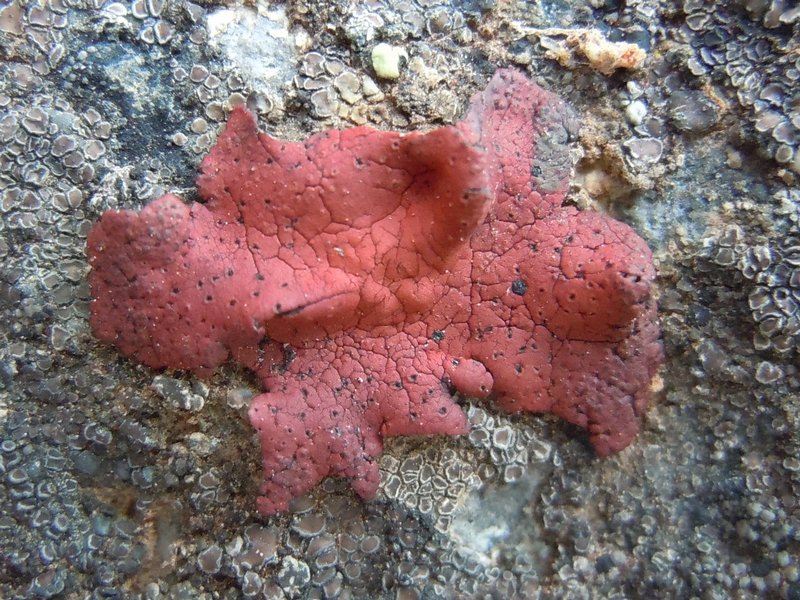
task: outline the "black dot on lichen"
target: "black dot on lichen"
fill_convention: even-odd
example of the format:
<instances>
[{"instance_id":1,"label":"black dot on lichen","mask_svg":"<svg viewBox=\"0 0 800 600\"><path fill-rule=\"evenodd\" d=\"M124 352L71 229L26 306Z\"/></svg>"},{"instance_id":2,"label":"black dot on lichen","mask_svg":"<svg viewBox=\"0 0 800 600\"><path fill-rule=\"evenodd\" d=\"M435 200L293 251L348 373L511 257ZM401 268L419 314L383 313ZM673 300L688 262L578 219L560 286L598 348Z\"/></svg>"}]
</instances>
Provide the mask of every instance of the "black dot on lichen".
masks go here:
<instances>
[{"instance_id":1,"label":"black dot on lichen","mask_svg":"<svg viewBox=\"0 0 800 600\"><path fill-rule=\"evenodd\" d=\"M520 279L516 279L511 286L511 291L515 294L521 296L525 294L527 290L527 285L525 281Z\"/></svg>"},{"instance_id":2,"label":"black dot on lichen","mask_svg":"<svg viewBox=\"0 0 800 600\"><path fill-rule=\"evenodd\" d=\"M445 335L444 331L440 330L434 330L431 336L432 340L436 342L440 342L444 339Z\"/></svg>"}]
</instances>

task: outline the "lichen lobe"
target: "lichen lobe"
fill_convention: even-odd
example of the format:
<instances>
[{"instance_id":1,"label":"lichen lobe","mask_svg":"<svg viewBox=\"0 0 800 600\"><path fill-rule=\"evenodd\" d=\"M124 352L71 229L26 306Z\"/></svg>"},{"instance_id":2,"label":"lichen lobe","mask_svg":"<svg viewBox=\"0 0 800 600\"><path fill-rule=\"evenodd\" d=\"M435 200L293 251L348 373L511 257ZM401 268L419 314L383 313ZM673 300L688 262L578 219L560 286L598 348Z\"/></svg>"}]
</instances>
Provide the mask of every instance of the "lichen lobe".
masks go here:
<instances>
[{"instance_id":1,"label":"lichen lobe","mask_svg":"<svg viewBox=\"0 0 800 600\"><path fill-rule=\"evenodd\" d=\"M140 212L110 211L91 231L88 242L93 300L91 324L96 336L150 367L189 369L204 377L230 357L259 373L265 391L251 403L250 419L261 439L265 477L257 507L266 515L285 510L290 500L331 475L346 477L363 498L374 497L379 482L377 462L385 436L466 433L468 424L452 393L489 397L508 410L550 412L584 428L601 456L625 448L636 434L652 378L662 358L651 287L655 275L649 248L629 227L602 215L561 206L567 186L566 145L575 120L563 102L514 71L500 70L456 126L404 135L365 128L322 132L299 144L260 134L251 114L235 109L219 141L202 163L198 186L203 202L189 206L167 194Z\"/></svg>"}]
</instances>

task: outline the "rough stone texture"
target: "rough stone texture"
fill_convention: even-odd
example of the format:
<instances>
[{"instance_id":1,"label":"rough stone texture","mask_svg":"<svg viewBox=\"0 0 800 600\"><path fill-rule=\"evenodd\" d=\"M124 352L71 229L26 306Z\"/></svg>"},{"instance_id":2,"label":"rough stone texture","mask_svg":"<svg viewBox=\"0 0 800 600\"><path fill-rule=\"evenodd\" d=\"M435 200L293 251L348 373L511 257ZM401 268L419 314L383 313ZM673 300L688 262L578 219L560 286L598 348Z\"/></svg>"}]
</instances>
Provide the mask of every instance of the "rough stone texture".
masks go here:
<instances>
[{"instance_id":1,"label":"rough stone texture","mask_svg":"<svg viewBox=\"0 0 800 600\"><path fill-rule=\"evenodd\" d=\"M344 1L300 0L282 5L285 18L252 8L151 0L115 2L13 0L0 5L0 532L0 597L262 598L477 598L794 598L800 594L800 402L794 300L798 217L797 80L798 11L792 2L633 0L628 2ZM362 503L343 480L329 478L279 517L263 518L252 510L262 471L244 405L260 384L246 372L224 364L203 386L187 372L163 373L177 383L164 398L164 380L91 337L85 244L88 230L107 209L137 210L169 191L194 201L196 171L234 106L246 105L272 136L299 141L320 130L368 124L383 130L424 131L456 121L472 94L501 66L514 66L573 104L584 125L572 150L577 172L567 202L604 211L632 226L653 249L666 358L662 394L648 409L636 442L602 461L560 421L536 415L509 414L484 399L464 404L471 432L460 437L388 438L380 460L381 480L375 502ZM564 43L554 29L598 29L608 40L635 43L645 50L643 69L602 76L577 54L565 70L531 29ZM225 45L237 41L207 23L219 11L252 11L236 23L256 22L271 37L252 49L270 53L269 60ZM370 50L381 41L405 49L409 57L397 81L379 81L370 68ZM262 89L252 68L265 65L283 74Z\"/></svg>"}]
</instances>

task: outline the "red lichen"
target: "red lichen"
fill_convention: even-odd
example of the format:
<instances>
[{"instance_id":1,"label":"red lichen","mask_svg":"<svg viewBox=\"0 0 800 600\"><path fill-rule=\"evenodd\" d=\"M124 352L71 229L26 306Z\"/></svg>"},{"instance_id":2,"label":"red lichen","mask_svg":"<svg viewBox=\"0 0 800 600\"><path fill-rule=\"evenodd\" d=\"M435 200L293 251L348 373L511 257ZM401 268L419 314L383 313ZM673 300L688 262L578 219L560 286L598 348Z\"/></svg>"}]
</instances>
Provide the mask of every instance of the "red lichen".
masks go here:
<instances>
[{"instance_id":1,"label":"red lichen","mask_svg":"<svg viewBox=\"0 0 800 600\"><path fill-rule=\"evenodd\" d=\"M169 194L139 212L109 211L88 235L93 298L91 324L96 336L150 367L189 369L203 377L230 357L258 372L266 390L251 403L250 418L261 439L265 477L257 507L264 515L285 510L289 501L330 475L346 476L362 498L374 497L379 481L377 461L385 435L463 434L469 427L451 392L494 399L507 410L551 412L587 430L597 453L604 455L626 447L636 433L650 382L662 358L651 287L654 271L648 246L627 226L602 215L561 206L566 187L565 148L572 118L564 103L513 71L499 71L459 125L405 135L364 128L318 133L302 143L282 141L258 132L253 117L243 109L234 110L219 141L203 162L197 187L205 203L188 206Z\"/></svg>"}]
</instances>

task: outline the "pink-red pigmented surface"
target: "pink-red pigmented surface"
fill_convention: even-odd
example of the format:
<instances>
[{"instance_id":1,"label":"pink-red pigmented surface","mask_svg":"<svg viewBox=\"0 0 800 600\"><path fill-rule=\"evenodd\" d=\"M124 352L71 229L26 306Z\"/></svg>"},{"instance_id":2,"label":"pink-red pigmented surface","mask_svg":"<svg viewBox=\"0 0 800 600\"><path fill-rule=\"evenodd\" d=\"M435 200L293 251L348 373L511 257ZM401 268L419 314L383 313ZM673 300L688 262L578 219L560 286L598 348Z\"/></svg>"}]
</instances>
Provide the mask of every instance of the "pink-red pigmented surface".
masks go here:
<instances>
[{"instance_id":1,"label":"pink-red pigmented surface","mask_svg":"<svg viewBox=\"0 0 800 600\"><path fill-rule=\"evenodd\" d=\"M88 240L93 298L91 324L96 336L150 367L188 369L204 377L230 357L258 372L265 389L252 403L249 416L261 439L265 477L257 507L266 515L287 509L288 502L330 475L346 476L362 498L374 497L378 484L378 459L385 435L464 434L469 426L451 391L493 399L507 410L549 412L585 429L601 456L625 448L636 434L652 378L662 358L651 287L654 271L648 247L628 226L596 213L561 206L568 172L565 145L573 122L566 105L516 72L500 70L457 126L404 135L365 128L322 132L301 143L281 141L259 132L250 113L235 109L217 144L203 161L197 186L205 203L188 206L171 194L156 200L139 213L110 210L92 230Z\"/></svg>"}]
</instances>

